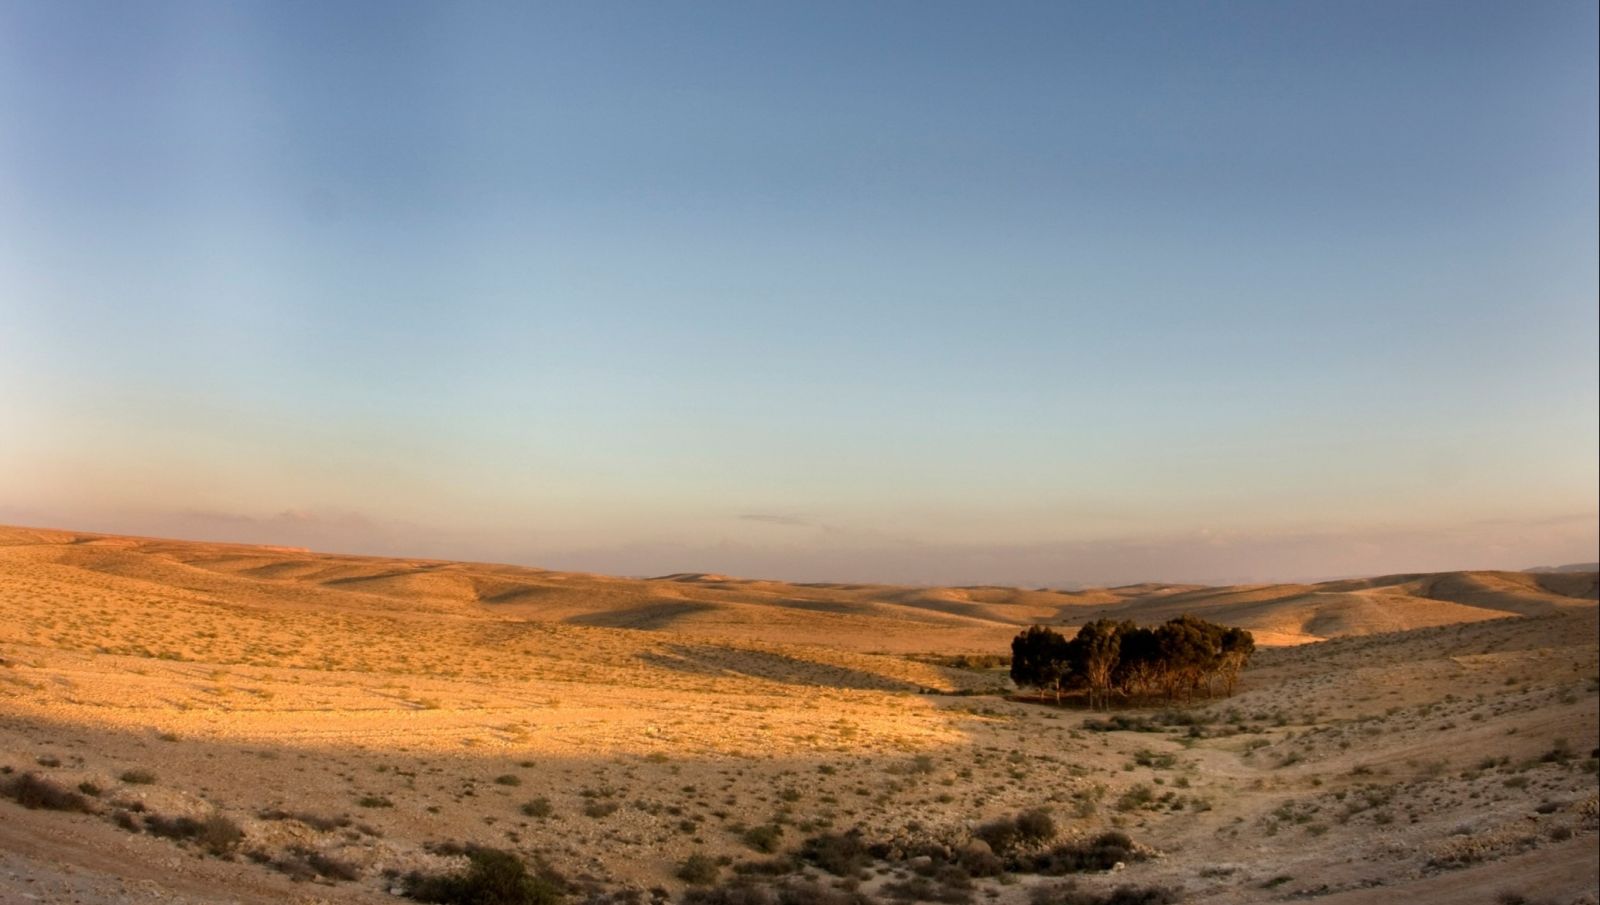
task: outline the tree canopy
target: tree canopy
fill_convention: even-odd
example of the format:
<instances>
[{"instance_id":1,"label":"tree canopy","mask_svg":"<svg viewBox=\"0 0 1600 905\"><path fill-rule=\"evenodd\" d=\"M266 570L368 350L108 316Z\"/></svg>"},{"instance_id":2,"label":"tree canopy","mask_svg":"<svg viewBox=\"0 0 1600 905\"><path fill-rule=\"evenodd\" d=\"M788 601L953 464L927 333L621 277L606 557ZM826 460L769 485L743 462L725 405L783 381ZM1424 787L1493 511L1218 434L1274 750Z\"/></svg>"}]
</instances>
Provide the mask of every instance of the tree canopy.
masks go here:
<instances>
[{"instance_id":1,"label":"tree canopy","mask_svg":"<svg viewBox=\"0 0 1600 905\"><path fill-rule=\"evenodd\" d=\"M1255 649L1253 635L1245 629L1220 625L1187 614L1151 628L1139 627L1130 621L1096 620L1081 627L1071 640L1049 627L1034 625L1018 634L1012 643L1011 679L1019 685L1054 692L1058 700L1063 689L1086 689L1091 706L1108 707L1113 692L1127 699L1161 693L1168 699L1188 698L1203 689L1209 697L1218 681L1230 696Z\"/></svg>"}]
</instances>

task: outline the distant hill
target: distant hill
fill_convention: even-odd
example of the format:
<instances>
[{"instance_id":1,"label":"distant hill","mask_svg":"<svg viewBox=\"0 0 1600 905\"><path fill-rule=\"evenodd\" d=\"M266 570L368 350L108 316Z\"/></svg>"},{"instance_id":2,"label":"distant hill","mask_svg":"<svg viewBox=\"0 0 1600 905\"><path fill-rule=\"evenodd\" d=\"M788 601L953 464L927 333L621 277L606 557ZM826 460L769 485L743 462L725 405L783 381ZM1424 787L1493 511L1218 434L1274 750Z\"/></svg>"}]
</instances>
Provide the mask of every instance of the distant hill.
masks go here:
<instances>
[{"instance_id":1,"label":"distant hill","mask_svg":"<svg viewBox=\"0 0 1600 905\"><path fill-rule=\"evenodd\" d=\"M1600 562L1588 562L1554 566L1543 566L1526 569L1525 572L1546 574L1555 573L1577 573L1600 572Z\"/></svg>"},{"instance_id":2,"label":"distant hill","mask_svg":"<svg viewBox=\"0 0 1600 905\"><path fill-rule=\"evenodd\" d=\"M260 546L110 536L75 532L0 527L0 586L21 590L45 577L77 592L193 598L266 612L383 613L421 620L469 618L594 628L639 630L719 643L781 641L864 653L1003 652L1020 628L1042 623L1070 629L1100 617L1151 624L1186 613L1250 629L1262 646L1294 645L1334 638L1596 607L1597 576L1573 566L1526 572L1483 571L1396 575L1305 584L1273 584L1214 587L1148 583L1105 589L1054 590L999 587L923 587L843 583L791 583L688 571L644 580L481 563L339 555Z\"/></svg>"}]
</instances>

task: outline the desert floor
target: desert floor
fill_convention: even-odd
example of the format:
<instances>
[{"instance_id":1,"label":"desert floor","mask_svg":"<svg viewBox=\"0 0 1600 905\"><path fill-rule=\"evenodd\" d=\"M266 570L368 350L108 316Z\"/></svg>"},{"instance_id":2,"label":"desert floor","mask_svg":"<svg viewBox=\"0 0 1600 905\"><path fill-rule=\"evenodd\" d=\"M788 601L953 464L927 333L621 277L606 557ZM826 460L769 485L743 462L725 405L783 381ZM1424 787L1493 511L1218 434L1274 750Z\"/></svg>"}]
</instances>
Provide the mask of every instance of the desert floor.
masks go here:
<instances>
[{"instance_id":1,"label":"desert floor","mask_svg":"<svg viewBox=\"0 0 1600 905\"><path fill-rule=\"evenodd\" d=\"M458 870L460 845L487 845L546 862L591 896L683 897L678 866L695 853L734 866L773 859L821 833L855 830L892 853L970 846L975 826L1035 807L1048 808L1065 841L1123 830L1144 857L1074 878L1081 889L1165 885L1190 902L1289 901L1596 902L1600 647L1595 574L1455 573L1238 588L1140 586L1086 591L786 584L693 574L637 581L486 565L325 555L301 551L0 528L0 781L31 774L81 795L86 812L26 808L0 798L0 902L395 902L405 873ZM1003 670L950 667L954 654L1001 654L1022 625L1080 623L1104 614L1150 623L1184 612L1251 629L1263 645L1236 696L1196 702L1171 718L1155 707L1122 711L1126 728L1106 728L1105 715L1014 700ZM1027 873L927 882L916 859L886 855L869 864L859 889L880 899L1022 903L1064 879ZM220 846L152 834L148 818L225 817L244 832ZM828 886L842 881L814 865L796 869Z\"/></svg>"}]
</instances>

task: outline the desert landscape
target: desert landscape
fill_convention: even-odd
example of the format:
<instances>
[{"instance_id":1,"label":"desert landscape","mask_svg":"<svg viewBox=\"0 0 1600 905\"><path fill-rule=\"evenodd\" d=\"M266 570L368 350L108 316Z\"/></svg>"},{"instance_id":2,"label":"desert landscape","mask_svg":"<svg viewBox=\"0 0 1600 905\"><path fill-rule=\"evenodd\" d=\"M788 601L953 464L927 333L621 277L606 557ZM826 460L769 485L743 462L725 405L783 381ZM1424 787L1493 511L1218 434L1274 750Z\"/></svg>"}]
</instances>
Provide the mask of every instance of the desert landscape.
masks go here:
<instances>
[{"instance_id":1,"label":"desert landscape","mask_svg":"<svg viewBox=\"0 0 1600 905\"><path fill-rule=\"evenodd\" d=\"M0 548L0 902L392 902L427 892L427 878L465 877L493 849L529 868L528 901L1129 903L1138 902L1596 902L1600 680L1595 571L1461 572L1252 587L1138 586L1087 590L784 583L696 573L629 579L483 564L338 555L288 549L4 527ZM1092 712L1070 698L1061 708L1025 699L1006 677L1009 640L1030 624L1068 629L1101 616L1150 624L1185 613L1250 630L1259 648L1235 696Z\"/></svg>"},{"instance_id":2,"label":"desert landscape","mask_svg":"<svg viewBox=\"0 0 1600 905\"><path fill-rule=\"evenodd\" d=\"M1595 0L1346 2L440 2L436 0L0 0L0 905L1251 905L1600 905L1600 6Z\"/></svg>"}]
</instances>

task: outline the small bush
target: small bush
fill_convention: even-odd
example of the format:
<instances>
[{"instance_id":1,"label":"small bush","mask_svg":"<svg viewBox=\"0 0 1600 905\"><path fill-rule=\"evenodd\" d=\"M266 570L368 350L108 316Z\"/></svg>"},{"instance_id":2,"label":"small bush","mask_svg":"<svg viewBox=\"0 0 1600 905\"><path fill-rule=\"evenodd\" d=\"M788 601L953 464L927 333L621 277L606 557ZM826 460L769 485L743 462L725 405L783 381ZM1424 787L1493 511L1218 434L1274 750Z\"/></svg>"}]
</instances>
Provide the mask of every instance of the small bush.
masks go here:
<instances>
[{"instance_id":1,"label":"small bush","mask_svg":"<svg viewBox=\"0 0 1600 905\"><path fill-rule=\"evenodd\" d=\"M858 892L830 888L810 882L791 882L775 887L756 885L748 881L736 881L720 887L687 890L683 899L684 905L872 905L871 900Z\"/></svg>"},{"instance_id":2,"label":"small bush","mask_svg":"<svg viewBox=\"0 0 1600 905\"><path fill-rule=\"evenodd\" d=\"M676 873L677 877L687 883L695 885L709 885L716 881L720 873L720 869L716 861L707 855L697 853L691 855L681 863Z\"/></svg>"},{"instance_id":3,"label":"small bush","mask_svg":"<svg viewBox=\"0 0 1600 905\"><path fill-rule=\"evenodd\" d=\"M759 852L769 854L777 850L783 834L783 828L775 824L768 824L747 829L742 836L743 841L753 849Z\"/></svg>"},{"instance_id":4,"label":"small bush","mask_svg":"<svg viewBox=\"0 0 1600 905\"><path fill-rule=\"evenodd\" d=\"M258 812L258 817L263 820L276 821L294 821L316 830L323 832L350 826L352 822L349 816L326 817L307 812L289 812L278 809L268 809Z\"/></svg>"},{"instance_id":5,"label":"small bush","mask_svg":"<svg viewBox=\"0 0 1600 905\"><path fill-rule=\"evenodd\" d=\"M318 876L337 881L354 881L360 879L361 871L357 865L309 848L297 846L289 850L286 857L273 862L273 866L293 876L297 875L299 871L284 868L294 865L314 876Z\"/></svg>"},{"instance_id":6,"label":"small bush","mask_svg":"<svg viewBox=\"0 0 1600 905\"><path fill-rule=\"evenodd\" d=\"M980 877L993 877L1001 875L1006 869L1005 861L993 853L987 845L979 841L958 851L957 864L971 876Z\"/></svg>"},{"instance_id":7,"label":"small bush","mask_svg":"<svg viewBox=\"0 0 1600 905\"><path fill-rule=\"evenodd\" d=\"M1090 840L1058 845L1018 866L1035 873L1053 876L1074 873L1111 870L1118 863L1130 863L1143 860L1144 856L1137 851L1131 838L1119 831L1108 831Z\"/></svg>"},{"instance_id":8,"label":"small bush","mask_svg":"<svg viewBox=\"0 0 1600 905\"><path fill-rule=\"evenodd\" d=\"M1108 892L1098 892L1079 888L1073 880L1063 884L1035 888L1030 897L1030 905L1172 905L1181 901L1180 893L1172 888L1156 886L1137 887L1130 885L1119 886Z\"/></svg>"},{"instance_id":9,"label":"small bush","mask_svg":"<svg viewBox=\"0 0 1600 905\"><path fill-rule=\"evenodd\" d=\"M494 778L494 783L500 785L512 787L520 786L522 782L521 778L513 774L504 774Z\"/></svg>"},{"instance_id":10,"label":"small bush","mask_svg":"<svg viewBox=\"0 0 1600 905\"><path fill-rule=\"evenodd\" d=\"M780 856L775 858L742 862L734 865L734 871L740 875L749 876L781 876L797 872L801 866L801 862L795 856Z\"/></svg>"},{"instance_id":11,"label":"small bush","mask_svg":"<svg viewBox=\"0 0 1600 905\"><path fill-rule=\"evenodd\" d=\"M1030 810L1010 818L1003 818L980 825L974 832L975 836L987 844L994 853L1004 855L1018 847L1046 842L1055 837L1057 829L1053 819L1044 810Z\"/></svg>"},{"instance_id":12,"label":"small bush","mask_svg":"<svg viewBox=\"0 0 1600 905\"><path fill-rule=\"evenodd\" d=\"M1140 784L1127 789L1116 801L1116 807L1119 811L1128 812L1136 810L1147 805L1154 800L1154 792L1148 785Z\"/></svg>"},{"instance_id":13,"label":"small bush","mask_svg":"<svg viewBox=\"0 0 1600 905\"><path fill-rule=\"evenodd\" d=\"M0 794L15 801L24 808L90 813L94 808L84 796L54 782L31 773L26 773L0 783Z\"/></svg>"},{"instance_id":14,"label":"small bush","mask_svg":"<svg viewBox=\"0 0 1600 905\"><path fill-rule=\"evenodd\" d=\"M521 805L520 810L526 816L543 819L553 815L554 809L548 798L542 796L531 800Z\"/></svg>"},{"instance_id":15,"label":"small bush","mask_svg":"<svg viewBox=\"0 0 1600 905\"><path fill-rule=\"evenodd\" d=\"M881 888L882 893L894 900L917 903L951 903L951 905L962 905L971 901L971 889L958 886L942 886L922 877L913 877L908 880L886 883Z\"/></svg>"},{"instance_id":16,"label":"small bush","mask_svg":"<svg viewBox=\"0 0 1600 905\"><path fill-rule=\"evenodd\" d=\"M859 874L869 861L868 850L857 833L827 833L806 840L801 849L800 855L805 860L828 872L841 877L851 877Z\"/></svg>"},{"instance_id":17,"label":"small bush","mask_svg":"<svg viewBox=\"0 0 1600 905\"><path fill-rule=\"evenodd\" d=\"M1002 855L1009 853L1019 841L1020 835L1015 821L1008 818L1002 818L981 825L974 830L974 835L986 843L993 852Z\"/></svg>"},{"instance_id":18,"label":"small bush","mask_svg":"<svg viewBox=\"0 0 1600 905\"><path fill-rule=\"evenodd\" d=\"M129 769L120 774L120 780L125 783L130 784L152 784L156 782L156 776L153 772L143 769Z\"/></svg>"},{"instance_id":19,"label":"small bush","mask_svg":"<svg viewBox=\"0 0 1600 905\"><path fill-rule=\"evenodd\" d=\"M432 875L410 874L405 881L406 895L414 900L447 905L557 905L561 900L565 885L547 873L531 874L522 860L512 853L488 848L474 848L467 852L470 864L463 873Z\"/></svg>"},{"instance_id":20,"label":"small bush","mask_svg":"<svg viewBox=\"0 0 1600 905\"><path fill-rule=\"evenodd\" d=\"M1140 750L1134 754L1134 761L1137 765L1157 769L1169 769L1176 765L1177 759L1176 755L1169 753L1160 753L1147 750Z\"/></svg>"},{"instance_id":21,"label":"small bush","mask_svg":"<svg viewBox=\"0 0 1600 905\"><path fill-rule=\"evenodd\" d=\"M153 835L183 841L193 841L210 854L221 857L234 853L246 835L236 822L222 815L214 815L202 820L186 816L172 817L150 814L144 818L145 829Z\"/></svg>"},{"instance_id":22,"label":"small bush","mask_svg":"<svg viewBox=\"0 0 1600 905\"><path fill-rule=\"evenodd\" d=\"M1016 819L1017 830L1020 836L1024 841L1041 843L1050 841L1056 836L1057 828L1053 819L1046 811L1036 809L1020 813Z\"/></svg>"}]
</instances>

